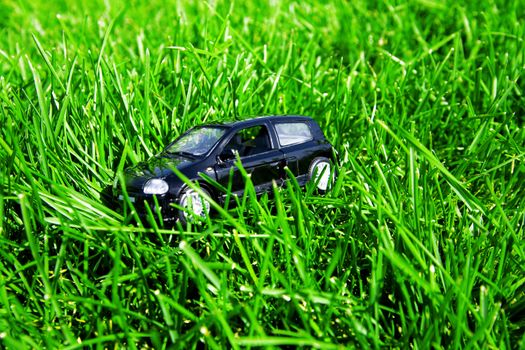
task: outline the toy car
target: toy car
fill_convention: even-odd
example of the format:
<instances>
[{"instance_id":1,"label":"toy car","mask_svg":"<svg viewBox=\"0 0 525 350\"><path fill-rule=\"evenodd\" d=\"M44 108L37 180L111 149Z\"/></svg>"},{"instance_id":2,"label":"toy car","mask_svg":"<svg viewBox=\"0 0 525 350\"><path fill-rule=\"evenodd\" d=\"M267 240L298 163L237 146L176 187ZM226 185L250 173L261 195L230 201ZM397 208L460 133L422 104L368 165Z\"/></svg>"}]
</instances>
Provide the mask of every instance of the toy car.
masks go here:
<instances>
[{"instance_id":1,"label":"toy car","mask_svg":"<svg viewBox=\"0 0 525 350\"><path fill-rule=\"evenodd\" d=\"M130 200L141 215L147 212L144 206L148 204L154 213L160 210L164 221L178 219L183 223L192 221L190 215L205 216L210 212L210 204L201 198L199 194L178 177L173 170L175 167L186 177L193 182L198 183L201 191L219 203L224 203L226 194L202 178L209 177L224 188L231 188L231 195L241 196L245 188L244 178L236 165L237 156L250 177L258 195L272 189L272 180L281 183L286 180L285 166L294 174L299 184L303 186L310 180L314 180L319 191L327 190L333 170L331 166L334 162L331 144L326 139L318 124L312 118L301 116L269 116L222 124L204 125L192 128L166 147L160 154L125 171L126 189ZM122 194L118 196L120 201L125 200ZM177 209L173 202L185 210Z\"/></svg>"}]
</instances>

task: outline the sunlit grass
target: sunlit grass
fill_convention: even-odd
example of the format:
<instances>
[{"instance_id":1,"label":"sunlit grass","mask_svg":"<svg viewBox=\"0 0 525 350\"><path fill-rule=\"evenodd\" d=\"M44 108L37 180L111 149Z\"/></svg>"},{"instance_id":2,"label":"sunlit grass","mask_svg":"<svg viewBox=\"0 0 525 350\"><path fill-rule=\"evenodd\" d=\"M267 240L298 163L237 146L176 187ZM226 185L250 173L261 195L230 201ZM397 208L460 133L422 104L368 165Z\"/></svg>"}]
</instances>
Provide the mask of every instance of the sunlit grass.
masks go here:
<instances>
[{"instance_id":1,"label":"sunlit grass","mask_svg":"<svg viewBox=\"0 0 525 350\"><path fill-rule=\"evenodd\" d=\"M330 1L208 2L143 3L111 2L0 2L0 343L9 348L197 348L291 347L502 348L523 348L525 296L524 250L525 196L523 68L525 63L523 3L480 1L463 5L452 2L417 1L403 2ZM124 168L157 153L170 141L193 125L265 114L303 114L315 117L339 154L338 177L331 190L320 197L311 186L301 190L294 181L262 198L246 195L227 208L213 204L217 214L198 225L167 227L154 223L155 212L144 222L106 206L100 193L120 177ZM248 179L247 193L254 192Z\"/></svg>"}]
</instances>

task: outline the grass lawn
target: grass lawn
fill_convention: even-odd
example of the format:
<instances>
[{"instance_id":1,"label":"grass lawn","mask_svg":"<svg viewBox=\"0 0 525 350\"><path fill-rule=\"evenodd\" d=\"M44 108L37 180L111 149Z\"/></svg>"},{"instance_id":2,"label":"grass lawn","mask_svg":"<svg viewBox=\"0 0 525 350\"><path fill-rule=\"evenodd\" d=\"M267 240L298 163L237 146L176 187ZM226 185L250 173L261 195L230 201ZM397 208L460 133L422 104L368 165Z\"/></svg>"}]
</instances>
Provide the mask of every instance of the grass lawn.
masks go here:
<instances>
[{"instance_id":1,"label":"grass lawn","mask_svg":"<svg viewBox=\"0 0 525 350\"><path fill-rule=\"evenodd\" d=\"M482 0L460 3L450 0L388 1L188 1L57 1L0 0L0 346L12 349L197 348L313 347L318 348L525 348L525 75L525 1ZM157 153L170 141L193 125L267 114L303 114L316 118L341 159L336 184L324 197L292 184L260 199L246 195L239 204L197 227L158 228L134 222L105 206L99 193L126 168Z\"/></svg>"}]
</instances>

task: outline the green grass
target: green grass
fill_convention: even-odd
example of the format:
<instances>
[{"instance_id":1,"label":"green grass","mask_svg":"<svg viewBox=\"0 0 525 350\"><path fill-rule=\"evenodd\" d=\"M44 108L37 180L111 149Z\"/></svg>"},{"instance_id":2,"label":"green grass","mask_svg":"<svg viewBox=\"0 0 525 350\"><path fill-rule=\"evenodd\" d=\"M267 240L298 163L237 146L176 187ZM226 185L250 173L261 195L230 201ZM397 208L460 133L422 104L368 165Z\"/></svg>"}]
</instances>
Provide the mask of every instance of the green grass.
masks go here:
<instances>
[{"instance_id":1,"label":"green grass","mask_svg":"<svg viewBox=\"0 0 525 350\"><path fill-rule=\"evenodd\" d=\"M453 1L267 1L263 2L189 1L110 1L0 1L0 344L8 348L184 348L307 347L326 348L525 348L525 276L525 180L524 3L483 0L460 5ZM313 115L337 150L341 162L337 183L324 197L291 184L277 191L273 199L248 196L199 227L149 228L103 206L99 193L125 168L158 152L164 145L193 125L254 115L283 113Z\"/></svg>"}]
</instances>

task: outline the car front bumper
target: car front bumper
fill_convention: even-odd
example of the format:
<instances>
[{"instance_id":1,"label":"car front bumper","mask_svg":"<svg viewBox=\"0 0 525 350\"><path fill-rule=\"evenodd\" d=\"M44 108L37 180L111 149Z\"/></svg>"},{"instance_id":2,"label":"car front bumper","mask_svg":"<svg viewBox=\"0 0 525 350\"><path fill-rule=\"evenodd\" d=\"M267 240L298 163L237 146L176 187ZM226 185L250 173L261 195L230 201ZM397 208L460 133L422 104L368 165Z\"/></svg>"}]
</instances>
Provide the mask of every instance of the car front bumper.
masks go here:
<instances>
[{"instance_id":1,"label":"car front bumper","mask_svg":"<svg viewBox=\"0 0 525 350\"><path fill-rule=\"evenodd\" d=\"M133 209L141 219L145 219L151 213L155 219L159 219L159 214L163 221L173 221L176 217L177 210L172 205L173 201L167 194L163 195L146 195L142 193L128 193L128 201L123 194L118 194L115 199L118 206L124 215L133 215Z\"/></svg>"}]
</instances>

